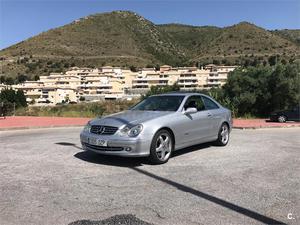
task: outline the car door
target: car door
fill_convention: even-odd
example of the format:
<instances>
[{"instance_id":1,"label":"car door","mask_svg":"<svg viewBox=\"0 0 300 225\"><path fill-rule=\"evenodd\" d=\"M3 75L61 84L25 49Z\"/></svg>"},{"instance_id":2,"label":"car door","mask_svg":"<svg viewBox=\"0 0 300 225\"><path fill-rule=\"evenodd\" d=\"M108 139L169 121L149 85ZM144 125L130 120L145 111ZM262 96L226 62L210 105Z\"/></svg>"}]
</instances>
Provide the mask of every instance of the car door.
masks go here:
<instances>
[{"instance_id":1,"label":"car door","mask_svg":"<svg viewBox=\"0 0 300 225\"><path fill-rule=\"evenodd\" d=\"M289 120L295 120L296 121L300 119L299 111L299 107L296 107L292 109L289 114L288 117Z\"/></svg>"},{"instance_id":2,"label":"car door","mask_svg":"<svg viewBox=\"0 0 300 225\"><path fill-rule=\"evenodd\" d=\"M208 117L211 127L210 132L211 130L210 136L214 136L218 134L219 128L222 118L223 113L219 106L213 101L207 97L206 96L202 96L202 99L209 116Z\"/></svg>"},{"instance_id":3,"label":"car door","mask_svg":"<svg viewBox=\"0 0 300 225\"><path fill-rule=\"evenodd\" d=\"M194 96L190 96L186 101L184 105L184 111L188 108L196 108L197 112L190 114L186 114L182 113L180 117L178 125L180 126L179 129L181 131L181 135L182 139L178 141L183 144L186 143L190 143L192 144L201 142L201 140L205 140L210 135L211 131L210 132L211 126L208 111L206 111L204 104L200 95L196 95Z\"/></svg>"}]
</instances>

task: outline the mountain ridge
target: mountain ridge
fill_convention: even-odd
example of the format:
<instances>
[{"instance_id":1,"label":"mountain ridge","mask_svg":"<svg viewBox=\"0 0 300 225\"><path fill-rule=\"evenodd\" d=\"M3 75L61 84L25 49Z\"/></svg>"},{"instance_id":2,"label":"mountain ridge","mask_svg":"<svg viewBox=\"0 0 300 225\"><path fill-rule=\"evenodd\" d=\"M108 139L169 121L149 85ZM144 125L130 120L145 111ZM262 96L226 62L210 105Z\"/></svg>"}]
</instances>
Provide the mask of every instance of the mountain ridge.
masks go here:
<instances>
[{"instance_id":1,"label":"mountain ridge","mask_svg":"<svg viewBox=\"0 0 300 225\"><path fill-rule=\"evenodd\" d=\"M0 55L1 59L11 59L9 64L6 60L2 60L2 74L14 77L18 74L32 74L45 75L51 72L63 71L72 65L97 67L104 65L110 65L130 67L152 66L158 64L183 65L201 64L213 62L236 64L241 64L255 56L261 63L274 55L281 59L287 60L299 58L300 46L297 41L298 30L289 32L269 31L254 24L244 21L234 25L221 28L214 26L198 26L179 24L174 23L157 25L134 12L128 11L112 11L114 12L98 13L81 18L60 27L51 29L11 46L1 50Z\"/></svg>"}]
</instances>

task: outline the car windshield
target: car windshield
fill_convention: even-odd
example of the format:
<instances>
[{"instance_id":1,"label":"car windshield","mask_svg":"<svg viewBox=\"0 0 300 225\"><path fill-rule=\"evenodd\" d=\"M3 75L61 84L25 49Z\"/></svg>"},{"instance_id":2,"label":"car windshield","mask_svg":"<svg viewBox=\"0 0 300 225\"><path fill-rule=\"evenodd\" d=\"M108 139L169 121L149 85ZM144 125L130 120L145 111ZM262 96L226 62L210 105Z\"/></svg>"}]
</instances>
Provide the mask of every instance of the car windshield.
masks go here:
<instances>
[{"instance_id":1,"label":"car windshield","mask_svg":"<svg viewBox=\"0 0 300 225\"><path fill-rule=\"evenodd\" d=\"M142 101L130 109L132 110L151 111L177 111L184 97L185 96L151 96L153 97L148 97L148 98Z\"/></svg>"}]
</instances>

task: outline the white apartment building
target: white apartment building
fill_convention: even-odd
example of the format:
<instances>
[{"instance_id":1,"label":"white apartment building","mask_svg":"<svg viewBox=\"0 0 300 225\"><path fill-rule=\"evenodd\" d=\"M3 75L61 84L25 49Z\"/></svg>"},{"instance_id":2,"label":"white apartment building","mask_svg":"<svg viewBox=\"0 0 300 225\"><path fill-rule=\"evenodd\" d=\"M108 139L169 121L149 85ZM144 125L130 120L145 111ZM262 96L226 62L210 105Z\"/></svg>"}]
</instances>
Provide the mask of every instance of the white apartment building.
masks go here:
<instances>
[{"instance_id":1,"label":"white apartment building","mask_svg":"<svg viewBox=\"0 0 300 225\"><path fill-rule=\"evenodd\" d=\"M234 70L237 66L218 66L211 64L205 67L200 69L196 67L182 67L172 68L171 66L165 65L160 67L160 71L156 71L148 68L142 69L132 81L132 93L142 93L148 90L153 86L157 86L172 85L176 83L180 86L181 90L188 90L186 91L197 89L208 89L216 87L220 87L225 84L227 79L228 73Z\"/></svg>"},{"instance_id":2,"label":"white apartment building","mask_svg":"<svg viewBox=\"0 0 300 225\"><path fill-rule=\"evenodd\" d=\"M48 76L41 76L39 81L25 81L24 83L11 86L15 90L19 89L23 90L28 103L36 105L43 105L48 104L53 105L64 102L95 101L109 99L131 98L136 97L147 91L153 86L161 86L172 85L176 83L180 86L181 90L207 89L215 87L219 87L225 84L229 72L234 70L237 66L218 66L210 64L203 68L191 67L178 67L174 68L170 66L166 65L161 66L159 72L153 68L143 68L138 72L133 72L127 69L123 69L119 67L113 67L107 66L95 69L89 68L82 68L74 67L65 73L52 73ZM0 85L0 92L4 87L4 85Z\"/></svg>"}]
</instances>

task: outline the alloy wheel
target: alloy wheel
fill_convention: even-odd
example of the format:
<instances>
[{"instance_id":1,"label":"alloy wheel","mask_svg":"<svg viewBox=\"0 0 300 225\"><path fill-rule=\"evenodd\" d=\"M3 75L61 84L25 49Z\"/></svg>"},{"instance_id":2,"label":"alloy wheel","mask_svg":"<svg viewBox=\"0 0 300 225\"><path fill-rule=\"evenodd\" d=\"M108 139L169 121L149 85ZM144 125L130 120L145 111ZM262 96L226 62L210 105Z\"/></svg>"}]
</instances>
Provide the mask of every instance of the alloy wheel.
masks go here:
<instances>
[{"instance_id":1,"label":"alloy wheel","mask_svg":"<svg viewBox=\"0 0 300 225\"><path fill-rule=\"evenodd\" d=\"M166 133L161 133L157 139L156 142L156 154L159 160L163 161L167 160L170 156L172 148L172 141L170 135Z\"/></svg>"},{"instance_id":2,"label":"alloy wheel","mask_svg":"<svg viewBox=\"0 0 300 225\"><path fill-rule=\"evenodd\" d=\"M278 121L282 123L286 122L286 117L282 115L278 117Z\"/></svg>"},{"instance_id":3,"label":"alloy wheel","mask_svg":"<svg viewBox=\"0 0 300 225\"><path fill-rule=\"evenodd\" d=\"M220 132L221 137L221 141L224 145L225 144L228 142L229 138L229 130L227 125L225 124L223 124L221 128L221 134Z\"/></svg>"}]
</instances>

